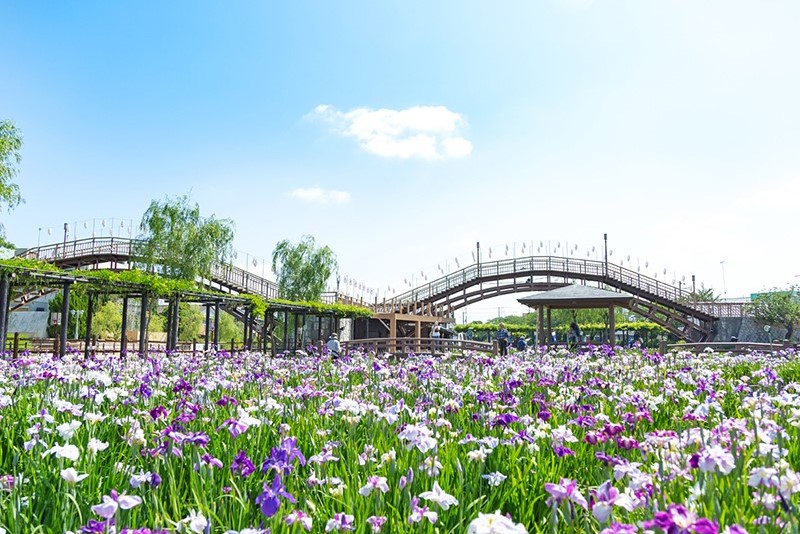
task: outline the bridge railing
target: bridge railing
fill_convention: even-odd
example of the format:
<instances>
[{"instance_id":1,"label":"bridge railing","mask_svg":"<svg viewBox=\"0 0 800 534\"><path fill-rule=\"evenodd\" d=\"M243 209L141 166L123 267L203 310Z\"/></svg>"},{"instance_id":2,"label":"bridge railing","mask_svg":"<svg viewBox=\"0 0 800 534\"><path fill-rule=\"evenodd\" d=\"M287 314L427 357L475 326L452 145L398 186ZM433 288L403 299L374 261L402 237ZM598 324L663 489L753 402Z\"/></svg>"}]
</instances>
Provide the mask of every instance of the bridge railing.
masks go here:
<instances>
[{"instance_id":1,"label":"bridge railing","mask_svg":"<svg viewBox=\"0 0 800 534\"><path fill-rule=\"evenodd\" d=\"M43 261L53 262L91 256L109 255L124 256L130 256L132 245L135 241L127 238L111 237L96 237L36 247L24 251L20 256L29 259L35 259Z\"/></svg>"},{"instance_id":2,"label":"bridge railing","mask_svg":"<svg viewBox=\"0 0 800 534\"><path fill-rule=\"evenodd\" d=\"M606 265L605 261L549 256L533 256L520 258L499 260L470 265L460 270L398 295L394 300L400 303L425 301L447 292L456 287L462 287L471 282L480 278L489 278L517 274L521 277L531 273L542 272L553 273L553 276L562 276L591 277L597 279L607 278L632 287L653 296L677 302L689 296L691 292L632 270L610 263Z\"/></svg>"},{"instance_id":3,"label":"bridge railing","mask_svg":"<svg viewBox=\"0 0 800 534\"><path fill-rule=\"evenodd\" d=\"M55 262L87 258L95 258L105 256L112 256L125 258L130 261L137 240L117 237L94 237L37 247L26 250L20 256L29 259L37 259L42 261ZM212 280L237 291L257 294L267 298L278 298L277 284L243 269L229 264L216 263L211 266L211 273Z\"/></svg>"}]
</instances>

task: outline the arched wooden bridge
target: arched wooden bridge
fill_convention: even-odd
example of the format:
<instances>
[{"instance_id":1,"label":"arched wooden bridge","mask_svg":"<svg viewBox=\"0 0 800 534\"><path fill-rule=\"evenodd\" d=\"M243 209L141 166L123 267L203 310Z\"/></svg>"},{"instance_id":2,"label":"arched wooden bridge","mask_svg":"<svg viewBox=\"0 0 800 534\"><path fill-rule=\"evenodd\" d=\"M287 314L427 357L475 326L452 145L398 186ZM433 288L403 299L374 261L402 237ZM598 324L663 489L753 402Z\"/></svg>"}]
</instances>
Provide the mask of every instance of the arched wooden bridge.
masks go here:
<instances>
[{"instance_id":1,"label":"arched wooden bridge","mask_svg":"<svg viewBox=\"0 0 800 534\"><path fill-rule=\"evenodd\" d=\"M384 301L360 304L370 307L378 314L429 315L451 318L456 310L479 301L503 295L547 290L573 283L594 283L629 293L633 296L630 307L632 311L662 326L680 338L689 341L706 341L711 337L714 321L722 317L744 316L743 305L730 303L691 303L688 299L690 292L615 264L602 261L551 256L532 256L474 264ZM28 249L19 256L51 262L63 268L83 268L108 264L112 268L129 268L135 240L117 237L83 239ZM278 298L278 288L274 282L229 264L215 264L209 280L204 281L207 286L227 292L256 294L268 298ZM342 299L340 295L327 295L327 300Z\"/></svg>"}]
</instances>

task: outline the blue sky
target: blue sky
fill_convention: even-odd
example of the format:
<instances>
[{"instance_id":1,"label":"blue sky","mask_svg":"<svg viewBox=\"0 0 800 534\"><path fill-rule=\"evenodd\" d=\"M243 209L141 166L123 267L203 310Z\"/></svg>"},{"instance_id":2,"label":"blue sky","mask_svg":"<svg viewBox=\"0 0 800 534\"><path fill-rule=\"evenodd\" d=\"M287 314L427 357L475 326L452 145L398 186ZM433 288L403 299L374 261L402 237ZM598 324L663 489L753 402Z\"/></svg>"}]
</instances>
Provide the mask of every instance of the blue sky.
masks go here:
<instances>
[{"instance_id":1,"label":"blue sky","mask_svg":"<svg viewBox=\"0 0 800 534\"><path fill-rule=\"evenodd\" d=\"M151 200L191 193L204 213L234 219L239 257L268 258L276 242L309 234L336 250L343 275L379 292L406 290L405 280L433 279L442 270L469 263L477 240L497 258L522 253L522 243L570 245L576 258L598 250L607 231L614 259L670 282L690 275L730 297L800 281L800 251L793 245L800 194L800 63L795 56L800 47L800 3L792 1L748 2L737 1L671 2L554 0L535 2L285 2L0 2L0 118L12 118L24 134L23 162L17 179L27 203L2 216L9 238L22 247L62 237L63 222L78 223L79 237L91 234L92 219L139 220ZM475 304L469 319L515 310L512 298Z\"/></svg>"}]
</instances>

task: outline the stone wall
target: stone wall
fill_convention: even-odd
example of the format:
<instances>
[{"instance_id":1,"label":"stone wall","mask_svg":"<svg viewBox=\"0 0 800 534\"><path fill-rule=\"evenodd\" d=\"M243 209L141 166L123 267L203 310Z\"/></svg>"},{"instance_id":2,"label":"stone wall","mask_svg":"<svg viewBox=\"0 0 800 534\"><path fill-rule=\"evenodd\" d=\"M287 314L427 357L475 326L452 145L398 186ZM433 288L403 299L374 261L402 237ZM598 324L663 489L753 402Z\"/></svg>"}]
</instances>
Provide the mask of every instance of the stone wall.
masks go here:
<instances>
[{"instance_id":1,"label":"stone wall","mask_svg":"<svg viewBox=\"0 0 800 534\"><path fill-rule=\"evenodd\" d=\"M784 340L787 329L781 326L772 325L769 333L765 332L761 323L757 323L754 319L747 317L737 317L735 318L723 318L717 321L714 326L713 341L723 342L730 341L732 337L736 337L740 342L757 342L766 343ZM794 342L800 341L800 329L795 328L792 338Z\"/></svg>"}]
</instances>

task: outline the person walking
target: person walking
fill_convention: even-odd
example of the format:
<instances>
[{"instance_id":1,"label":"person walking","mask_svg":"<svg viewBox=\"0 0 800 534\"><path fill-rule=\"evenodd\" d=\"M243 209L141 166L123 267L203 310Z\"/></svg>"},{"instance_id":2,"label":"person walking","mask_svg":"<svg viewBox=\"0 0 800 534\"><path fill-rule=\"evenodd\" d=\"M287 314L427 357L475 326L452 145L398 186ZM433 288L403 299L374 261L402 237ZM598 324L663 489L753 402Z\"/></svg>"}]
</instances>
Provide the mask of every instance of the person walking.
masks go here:
<instances>
[{"instance_id":1,"label":"person walking","mask_svg":"<svg viewBox=\"0 0 800 534\"><path fill-rule=\"evenodd\" d=\"M431 351L433 353L435 353L437 349L439 344L438 340L440 339L441 335L441 330L438 322L435 322L431 330L431 338L433 339Z\"/></svg>"},{"instance_id":2,"label":"person walking","mask_svg":"<svg viewBox=\"0 0 800 534\"><path fill-rule=\"evenodd\" d=\"M499 348L499 352L500 356L506 356L508 353L507 349L508 347L508 342L510 335L504 324L505 323L500 323L496 336L498 342Z\"/></svg>"},{"instance_id":3,"label":"person walking","mask_svg":"<svg viewBox=\"0 0 800 534\"><path fill-rule=\"evenodd\" d=\"M576 322L573 321L570 325L569 329L568 338L569 348L573 348L577 345L580 340L581 334L580 329Z\"/></svg>"},{"instance_id":4,"label":"person walking","mask_svg":"<svg viewBox=\"0 0 800 534\"><path fill-rule=\"evenodd\" d=\"M329 338L326 344L329 353L333 359L337 359L340 355L341 348L336 333L332 333Z\"/></svg>"}]
</instances>

